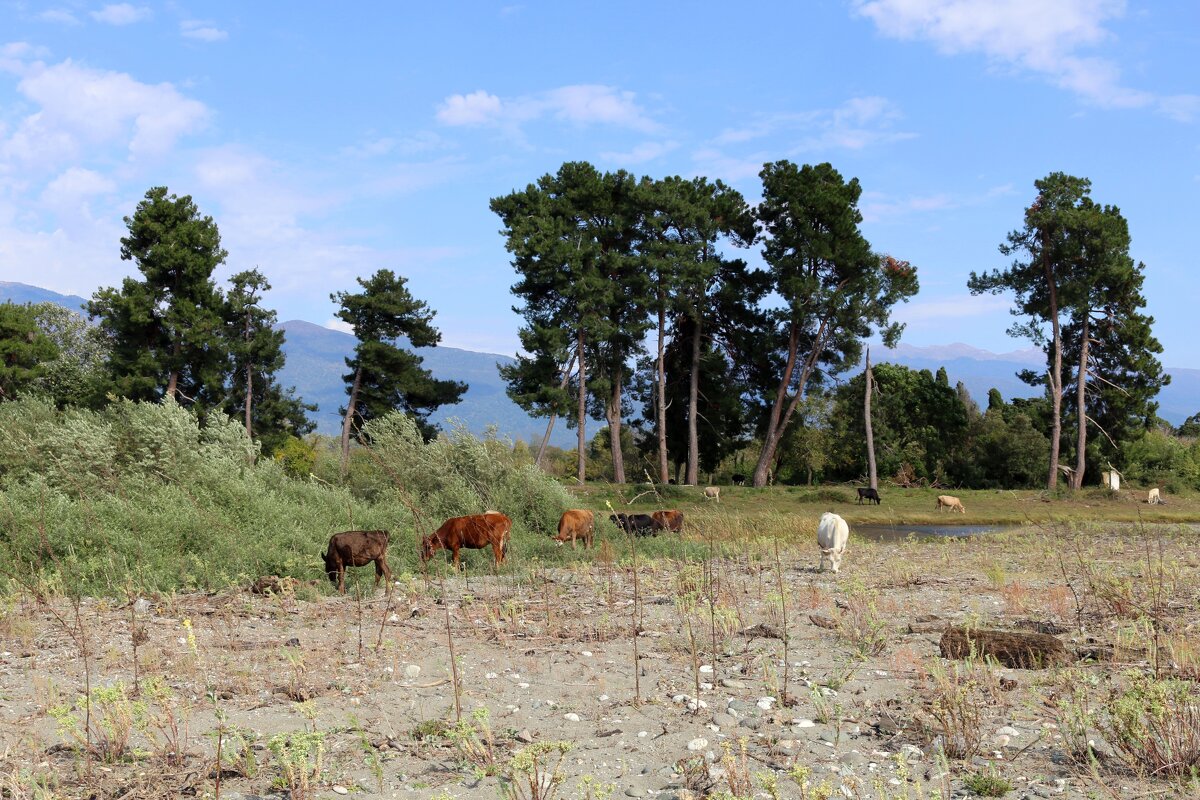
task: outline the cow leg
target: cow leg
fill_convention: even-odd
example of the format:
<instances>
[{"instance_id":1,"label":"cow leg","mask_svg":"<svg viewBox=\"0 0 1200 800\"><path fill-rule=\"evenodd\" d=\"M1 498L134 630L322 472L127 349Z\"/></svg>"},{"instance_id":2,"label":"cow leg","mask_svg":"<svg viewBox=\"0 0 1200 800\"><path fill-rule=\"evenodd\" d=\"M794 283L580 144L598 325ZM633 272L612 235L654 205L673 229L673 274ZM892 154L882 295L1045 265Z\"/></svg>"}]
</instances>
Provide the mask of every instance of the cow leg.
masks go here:
<instances>
[{"instance_id":1,"label":"cow leg","mask_svg":"<svg viewBox=\"0 0 1200 800\"><path fill-rule=\"evenodd\" d=\"M345 567L339 564L338 571L338 589L340 594L345 594Z\"/></svg>"}]
</instances>

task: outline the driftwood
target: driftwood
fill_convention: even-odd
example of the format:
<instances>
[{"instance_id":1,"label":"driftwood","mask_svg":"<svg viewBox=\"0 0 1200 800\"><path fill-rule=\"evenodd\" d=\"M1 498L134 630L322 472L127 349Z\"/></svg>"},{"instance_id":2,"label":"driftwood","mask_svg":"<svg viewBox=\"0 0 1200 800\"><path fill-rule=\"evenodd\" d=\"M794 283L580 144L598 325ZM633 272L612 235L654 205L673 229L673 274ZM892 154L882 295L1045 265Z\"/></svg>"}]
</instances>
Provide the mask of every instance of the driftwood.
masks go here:
<instances>
[{"instance_id":1,"label":"driftwood","mask_svg":"<svg viewBox=\"0 0 1200 800\"><path fill-rule=\"evenodd\" d=\"M837 622L831 618L814 614L808 615L811 623L819 627L826 629L835 630L839 627Z\"/></svg>"},{"instance_id":2,"label":"driftwood","mask_svg":"<svg viewBox=\"0 0 1200 800\"><path fill-rule=\"evenodd\" d=\"M1006 667L1028 669L1040 669L1070 663L1071 658L1061 641L1047 634L954 627L948 627L940 640L941 655L945 658L961 659L971 657L990 657Z\"/></svg>"}]
</instances>

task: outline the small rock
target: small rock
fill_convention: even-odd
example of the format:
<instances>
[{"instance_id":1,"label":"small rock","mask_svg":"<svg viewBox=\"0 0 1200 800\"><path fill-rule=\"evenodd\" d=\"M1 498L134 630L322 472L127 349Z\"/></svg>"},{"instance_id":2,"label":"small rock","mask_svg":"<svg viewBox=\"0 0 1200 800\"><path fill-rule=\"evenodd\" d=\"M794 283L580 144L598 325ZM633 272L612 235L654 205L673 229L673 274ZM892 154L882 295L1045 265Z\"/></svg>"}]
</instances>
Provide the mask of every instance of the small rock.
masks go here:
<instances>
[{"instance_id":1,"label":"small rock","mask_svg":"<svg viewBox=\"0 0 1200 800\"><path fill-rule=\"evenodd\" d=\"M525 744L531 744L534 740L533 736L528 729L523 729L515 734L514 738L518 741Z\"/></svg>"},{"instance_id":2,"label":"small rock","mask_svg":"<svg viewBox=\"0 0 1200 800\"><path fill-rule=\"evenodd\" d=\"M645 789L638 787L630 787L625 790L625 795L629 797L638 798L645 797L647 793Z\"/></svg>"},{"instance_id":3,"label":"small rock","mask_svg":"<svg viewBox=\"0 0 1200 800\"><path fill-rule=\"evenodd\" d=\"M698 752L704 750L708 745L708 740L704 738L697 738L692 740L688 743L687 748L689 751Z\"/></svg>"},{"instance_id":4,"label":"small rock","mask_svg":"<svg viewBox=\"0 0 1200 800\"><path fill-rule=\"evenodd\" d=\"M138 614L145 614L151 609L151 603L144 598L138 598L134 603L134 611Z\"/></svg>"},{"instance_id":5,"label":"small rock","mask_svg":"<svg viewBox=\"0 0 1200 800\"><path fill-rule=\"evenodd\" d=\"M564 715L564 719L570 722L580 722L580 716L574 712L570 712Z\"/></svg>"},{"instance_id":6,"label":"small rock","mask_svg":"<svg viewBox=\"0 0 1200 800\"><path fill-rule=\"evenodd\" d=\"M747 683L738 679L728 678L724 678L719 681L721 686L726 688L745 689L749 687Z\"/></svg>"},{"instance_id":7,"label":"small rock","mask_svg":"<svg viewBox=\"0 0 1200 800\"><path fill-rule=\"evenodd\" d=\"M340 785L333 785L332 790L336 793L341 795L345 795L349 793L349 791L347 788Z\"/></svg>"},{"instance_id":8,"label":"small rock","mask_svg":"<svg viewBox=\"0 0 1200 800\"><path fill-rule=\"evenodd\" d=\"M758 708L765 710L770 710L775 702L775 697L761 697L756 704Z\"/></svg>"},{"instance_id":9,"label":"small rock","mask_svg":"<svg viewBox=\"0 0 1200 800\"><path fill-rule=\"evenodd\" d=\"M410 679L415 679L421 674L421 668L419 665L411 664L405 667L405 676Z\"/></svg>"},{"instance_id":10,"label":"small rock","mask_svg":"<svg viewBox=\"0 0 1200 800\"><path fill-rule=\"evenodd\" d=\"M1013 737L1020 735L1020 732L1012 726L1004 726L997 731L997 735Z\"/></svg>"},{"instance_id":11,"label":"small rock","mask_svg":"<svg viewBox=\"0 0 1200 800\"><path fill-rule=\"evenodd\" d=\"M485 674L485 678L489 680L494 680L498 678L498 674L494 672L489 672Z\"/></svg>"},{"instance_id":12,"label":"small rock","mask_svg":"<svg viewBox=\"0 0 1200 800\"><path fill-rule=\"evenodd\" d=\"M292 637L285 642L284 646L289 647L300 647L300 640L296 637Z\"/></svg>"},{"instance_id":13,"label":"small rock","mask_svg":"<svg viewBox=\"0 0 1200 800\"><path fill-rule=\"evenodd\" d=\"M387 618L387 622L392 623L396 623L400 621L399 614L393 613Z\"/></svg>"},{"instance_id":14,"label":"small rock","mask_svg":"<svg viewBox=\"0 0 1200 800\"><path fill-rule=\"evenodd\" d=\"M797 728L810 728L815 727L815 723L813 720L801 718L799 719L793 720L792 725Z\"/></svg>"},{"instance_id":15,"label":"small rock","mask_svg":"<svg viewBox=\"0 0 1200 800\"><path fill-rule=\"evenodd\" d=\"M709 674L713 673L713 666L705 664L699 667L699 672L702 674Z\"/></svg>"}]
</instances>

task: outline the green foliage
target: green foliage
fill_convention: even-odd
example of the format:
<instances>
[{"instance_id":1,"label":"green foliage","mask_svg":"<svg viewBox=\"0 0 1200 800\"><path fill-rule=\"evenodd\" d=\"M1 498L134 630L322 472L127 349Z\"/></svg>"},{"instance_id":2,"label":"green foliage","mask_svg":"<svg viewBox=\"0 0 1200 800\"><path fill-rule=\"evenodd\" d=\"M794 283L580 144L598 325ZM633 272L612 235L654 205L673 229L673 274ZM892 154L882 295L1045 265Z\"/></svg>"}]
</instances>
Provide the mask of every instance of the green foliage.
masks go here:
<instances>
[{"instance_id":1,"label":"green foliage","mask_svg":"<svg viewBox=\"0 0 1200 800\"><path fill-rule=\"evenodd\" d=\"M399 345L397 341L403 338L413 347L433 347L441 340L440 332L431 324L435 313L422 301L415 300L407 288L406 279L383 268L367 279L357 279L363 291L357 294L342 292L331 294L331 300L341 306L335 315L351 326L358 341L353 357L345 360L351 372L345 376L351 401L346 409L351 433L356 439L364 423L400 409L418 421L426 438L431 438L435 429L424 421L430 412L442 405L457 403L468 387L458 382L434 379L429 371L421 366L421 357Z\"/></svg>"},{"instance_id":2,"label":"green foliage","mask_svg":"<svg viewBox=\"0 0 1200 800\"><path fill-rule=\"evenodd\" d=\"M92 407L102 404L109 344L97 326L89 326L81 314L54 303L35 304L34 309L38 326L57 348L57 356L43 364L42 373L37 382L38 388L50 395L60 407L68 405Z\"/></svg>"},{"instance_id":3,"label":"green foliage","mask_svg":"<svg viewBox=\"0 0 1200 800\"><path fill-rule=\"evenodd\" d=\"M305 731L286 734L277 734L268 741L268 747L274 758L274 764L279 773L279 782L282 787L288 789L291 797L297 800L306 800L314 796L322 772L325 747L324 741L325 733L318 731Z\"/></svg>"},{"instance_id":4,"label":"green foliage","mask_svg":"<svg viewBox=\"0 0 1200 800\"><path fill-rule=\"evenodd\" d=\"M1110 697L1103 707L1101 728L1106 738L1131 767L1140 773L1178 777L1195 777L1200 771L1200 693L1193 682L1174 679L1156 679L1142 673L1130 673L1128 684Z\"/></svg>"},{"instance_id":5,"label":"green foliage","mask_svg":"<svg viewBox=\"0 0 1200 800\"><path fill-rule=\"evenodd\" d=\"M1127 480L1146 485L1159 486L1171 492L1177 492L1186 488L1200 488L1200 441L1188 442L1157 428L1144 432L1140 437L1122 444L1121 456L1125 467L1124 474Z\"/></svg>"},{"instance_id":6,"label":"green foliage","mask_svg":"<svg viewBox=\"0 0 1200 800\"><path fill-rule=\"evenodd\" d=\"M224 262L227 252L221 248L219 231L211 217L202 216L190 196L167 195L167 187L151 187L131 217L124 218L129 234L121 239L121 259L135 261L143 279L125 278L121 288L104 288L97 291L88 305L89 315L100 320L100 329L112 344L108 363L113 390L120 396L136 400L159 400L174 389L177 400L193 403L203 409L211 409L223 400L228 354L223 332L221 293L211 278L215 268Z\"/></svg>"},{"instance_id":7,"label":"green foliage","mask_svg":"<svg viewBox=\"0 0 1200 800\"><path fill-rule=\"evenodd\" d=\"M0 304L0 400L12 400L20 392L34 385L44 375L46 364L57 357L57 349L49 337L39 328L36 309L31 304L19 305L8 302Z\"/></svg>"},{"instance_id":8,"label":"green foliage","mask_svg":"<svg viewBox=\"0 0 1200 800\"><path fill-rule=\"evenodd\" d=\"M1013 789L1012 784L1000 775L993 764L982 770L968 775L964 780L964 787L974 794L980 797L1002 797Z\"/></svg>"},{"instance_id":9,"label":"green foliage","mask_svg":"<svg viewBox=\"0 0 1200 800\"><path fill-rule=\"evenodd\" d=\"M313 472L317 462L317 454L316 447L311 443L294 435L284 440L281 446L276 449L274 457L288 475L293 478L305 479Z\"/></svg>"}]
</instances>

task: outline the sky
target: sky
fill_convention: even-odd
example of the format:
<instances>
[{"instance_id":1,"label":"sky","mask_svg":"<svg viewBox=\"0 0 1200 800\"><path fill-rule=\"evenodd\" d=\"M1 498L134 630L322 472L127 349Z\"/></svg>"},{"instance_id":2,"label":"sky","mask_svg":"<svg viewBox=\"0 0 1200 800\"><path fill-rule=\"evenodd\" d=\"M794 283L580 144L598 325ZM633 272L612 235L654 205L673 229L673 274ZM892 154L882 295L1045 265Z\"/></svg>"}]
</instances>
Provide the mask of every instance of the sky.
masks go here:
<instances>
[{"instance_id":1,"label":"sky","mask_svg":"<svg viewBox=\"0 0 1200 800\"><path fill-rule=\"evenodd\" d=\"M512 355L518 349L513 270L488 199L521 189L568 161L587 160L602 170L721 179L757 203L762 164L787 158L798 164L826 162L862 184L863 232L875 249L909 261L919 269L921 293L895 313L907 326L903 341L920 346L961 342L998 353L1025 348L1030 342L1009 337L1011 296L969 296L968 273L1007 266L997 248L1036 195L1034 181L1058 170L1091 179L1093 200L1118 206L1130 223L1133 257L1145 263L1145 293L1167 366L1200 368L1193 240L1200 217L1200 4L1190 0L810 0L806 2L406 3L248 3L216 2L121 3L0 1L0 278L86 297L137 272L119 253L124 221L151 186L166 186L214 217L229 255L217 278L257 266L274 286L265 301L284 319L302 319L336 327L331 292L357 291L356 278L386 267L408 278L411 292L434 308L445 345ZM729 252L761 265L759 248Z\"/></svg>"}]
</instances>

